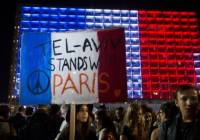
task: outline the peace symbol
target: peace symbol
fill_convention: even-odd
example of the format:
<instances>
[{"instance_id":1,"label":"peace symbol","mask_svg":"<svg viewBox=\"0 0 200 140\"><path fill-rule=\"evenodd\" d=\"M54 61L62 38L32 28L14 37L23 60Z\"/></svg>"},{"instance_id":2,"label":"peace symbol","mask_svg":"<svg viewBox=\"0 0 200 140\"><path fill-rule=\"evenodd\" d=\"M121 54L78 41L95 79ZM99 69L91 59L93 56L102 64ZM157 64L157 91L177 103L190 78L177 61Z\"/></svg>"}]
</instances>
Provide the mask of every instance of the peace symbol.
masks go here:
<instances>
[{"instance_id":1,"label":"peace symbol","mask_svg":"<svg viewBox=\"0 0 200 140\"><path fill-rule=\"evenodd\" d=\"M46 72L41 70L36 70L32 72L31 72L27 79L27 87L30 92L35 95L39 95L44 93L48 90L50 83L50 79Z\"/></svg>"}]
</instances>

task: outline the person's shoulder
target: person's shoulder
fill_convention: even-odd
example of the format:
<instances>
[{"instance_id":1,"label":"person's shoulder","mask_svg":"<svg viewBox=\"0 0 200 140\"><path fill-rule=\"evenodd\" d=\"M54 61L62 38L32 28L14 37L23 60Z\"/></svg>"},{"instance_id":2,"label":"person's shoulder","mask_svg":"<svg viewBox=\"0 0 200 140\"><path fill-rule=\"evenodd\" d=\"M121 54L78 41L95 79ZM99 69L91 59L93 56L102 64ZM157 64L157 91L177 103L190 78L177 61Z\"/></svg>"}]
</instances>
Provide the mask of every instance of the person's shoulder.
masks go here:
<instances>
[{"instance_id":1,"label":"person's shoulder","mask_svg":"<svg viewBox=\"0 0 200 140\"><path fill-rule=\"evenodd\" d=\"M167 126L167 128L171 126L176 125L179 123L180 118L180 114L179 114L170 120L164 121L166 122L161 123L160 128L163 129L161 128L166 128Z\"/></svg>"},{"instance_id":2,"label":"person's shoulder","mask_svg":"<svg viewBox=\"0 0 200 140\"><path fill-rule=\"evenodd\" d=\"M152 131L151 136L151 140L158 140L159 136L159 133L160 129L158 128L156 128Z\"/></svg>"}]
</instances>

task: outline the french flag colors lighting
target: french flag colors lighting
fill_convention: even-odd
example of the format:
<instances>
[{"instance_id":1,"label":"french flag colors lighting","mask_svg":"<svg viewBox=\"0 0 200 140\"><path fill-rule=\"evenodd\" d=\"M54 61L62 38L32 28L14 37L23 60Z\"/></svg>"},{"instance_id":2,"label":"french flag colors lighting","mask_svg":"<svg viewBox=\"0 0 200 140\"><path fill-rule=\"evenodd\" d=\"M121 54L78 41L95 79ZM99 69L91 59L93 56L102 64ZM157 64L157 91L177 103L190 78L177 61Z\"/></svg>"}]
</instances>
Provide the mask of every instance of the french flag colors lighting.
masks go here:
<instances>
[{"instance_id":1,"label":"french flag colors lighting","mask_svg":"<svg viewBox=\"0 0 200 140\"><path fill-rule=\"evenodd\" d=\"M20 34L24 32L60 32L81 29L102 29L114 27L125 27L126 53L127 85L129 99L171 99L173 95L172 95L177 85L187 83L194 84L200 87L200 55L199 32L197 13L190 11L163 11L141 10L128 10L106 9L96 9L74 8L42 7L23 6L21 10L20 25ZM18 68L16 76L20 76L20 69ZM18 61L18 67L20 66L19 62Z\"/></svg>"}]
</instances>

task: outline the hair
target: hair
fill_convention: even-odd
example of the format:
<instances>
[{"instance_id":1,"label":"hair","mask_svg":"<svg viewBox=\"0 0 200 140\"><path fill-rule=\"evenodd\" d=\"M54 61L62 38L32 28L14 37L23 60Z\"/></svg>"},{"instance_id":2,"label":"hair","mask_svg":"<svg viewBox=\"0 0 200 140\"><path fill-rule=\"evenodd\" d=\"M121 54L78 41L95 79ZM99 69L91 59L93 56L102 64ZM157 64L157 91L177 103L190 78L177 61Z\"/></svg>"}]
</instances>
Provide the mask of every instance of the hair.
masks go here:
<instances>
[{"instance_id":1,"label":"hair","mask_svg":"<svg viewBox=\"0 0 200 140\"><path fill-rule=\"evenodd\" d=\"M51 104L49 111L50 116L51 115L54 115L60 112L60 105L55 104Z\"/></svg>"},{"instance_id":2,"label":"hair","mask_svg":"<svg viewBox=\"0 0 200 140\"><path fill-rule=\"evenodd\" d=\"M92 113L93 106L88 104L85 105L89 108L88 109L88 113L89 115L88 121L92 121L90 120L89 119L92 119L90 117ZM70 122L70 111L71 109L70 106L66 115L66 121L69 122ZM82 105L83 105L85 104L78 104L80 105L76 105L76 116L77 114L80 110Z\"/></svg>"},{"instance_id":3,"label":"hair","mask_svg":"<svg viewBox=\"0 0 200 140\"><path fill-rule=\"evenodd\" d=\"M121 112L125 111L124 110L124 108L120 106L121 107L118 107L115 109Z\"/></svg>"},{"instance_id":4,"label":"hair","mask_svg":"<svg viewBox=\"0 0 200 140\"><path fill-rule=\"evenodd\" d=\"M143 111L142 112L142 113L151 112L151 110L146 104L142 103L139 107L139 110Z\"/></svg>"},{"instance_id":5,"label":"hair","mask_svg":"<svg viewBox=\"0 0 200 140\"><path fill-rule=\"evenodd\" d=\"M91 117L91 114L93 106L88 104L78 104L80 105L76 105L76 115L77 117L77 113L80 112L81 107L84 105L86 105L88 108L88 118L87 122L83 123L80 122L76 119L78 118L74 118L76 121L75 125L76 133L80 133L82 135L86 135L88 134L90 130L91 124L92 121L90 115ZM70 111L71 109L70 106L66 115L66 120L69 124L70 120ZM69 131L69 127L68 126L67 131Z\"/></svg>"},{"instance_id":6,"label":"hair","mask_svg":"<svg viewBox=\"0 0 200 140\"><path fill-rule=\"evenodd\" d=\"M114 118L115 116L116 121L120 121L123 120L124 114L124 108L120 106L121 107L116 108ZM117 113L119 114L116 114Z\"/></svg>"},{"instance_id":7,"label":"hair","mask_svg":"<svg viewBox=\"0 0 200 140\"><path fill-rule=\"evenodd\" d=\"M178 108L176 107L175 102L166 102L162 104L161 103L160 110L162 110L165 114L165 116L167 120L171 120L176 116L178 112Z\"/></svg>"},{"instance_id":8,"label":"hair","mask_svg":"<svg viewBox=\"0 0 200 140\"><path fill-rule=\"evenodd\" d=\"M99 110L107 110L106 105L104 104L100 104L99 106Z\"/></svg>"},{"instance_id":9,"label":"hair","mask_svg":"<svg viewBox=\"0 0 200 140\"><path fill-rule=\"evenodd\" d=\"M104 128L109 128L113 126L114 126L111 119L108 115L106 111L104 110L99 110L94 114L97 116L101 123L103 129Z\"/></svg>"},{"instance_id":10,"label":"hair","mask_svg":"<svg viewBox=\"0 0 200 140\"><path fill-rule=\"evenodd\" d=\"M32 115L34 110L34 108L30 106L29 105L26 109L25 113L27 114L25 115Z\"/></svg>"},{"instance_id":11,"label":"hair","mask_svg":"<svg viewBox=\"0 0 200 140\"><path fill-rule=\"evenodd\" d=\"M117 134L116 133L115 127L111 118L108 114L107 111L103 110L98 110L95 114L99 120L101 124L101 126L100 130L104 128L106 128L113 133L114 136L116 137Z\"/></svg>"},{"instance_id":12,"label":"hair","mask_svg":"<svg viewBox=\"0 0 200 140\"><path fill-rule=\"evenodd\" d=\"M179 85L177 88L175 93L174 94L174 99L177 99L177 94L188 90L193 90L197 91L199 97L200 93L199 95L199 90L196 86L189 84L182 84L184 85Z\"/></svg>"},{"instance_id":13,"label":"hair","mask_svg":"<svg viewBox=\"0 0 200 140\"><path fill-rule=\"evenodd\" d=\"M138 109L138 104L134 103L131 103L128 107L125 114L123 122L124 125L126 125L131 128L135 128L138 124L138 113L139 107Z\"/></svg>"}]
</instances>

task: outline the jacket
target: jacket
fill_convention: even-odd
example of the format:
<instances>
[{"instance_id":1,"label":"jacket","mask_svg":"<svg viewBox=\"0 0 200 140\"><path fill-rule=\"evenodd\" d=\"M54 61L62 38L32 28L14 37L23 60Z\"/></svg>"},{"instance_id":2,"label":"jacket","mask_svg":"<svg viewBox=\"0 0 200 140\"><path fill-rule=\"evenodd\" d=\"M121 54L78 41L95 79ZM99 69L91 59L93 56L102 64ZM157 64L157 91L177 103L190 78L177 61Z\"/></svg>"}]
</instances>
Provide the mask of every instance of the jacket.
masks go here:
<instances>
[{"instance_id":1,"label":"jacket","mask_svg":"<svg viewBox=\"0 0 200 140\"><path fill-rule=\"evenodd\" d=\"M180 126L181 115L180 114L176 116L173 120L169 122L170 121L161 124L160 129L159 140L178 140L177 135L178 131L177 131L179 126ZM189 140L200 140L200 123L199 119L196 119L193 124L191 129L193 130L188 134L186 139Z\"/></svg>"}]
</instances>

